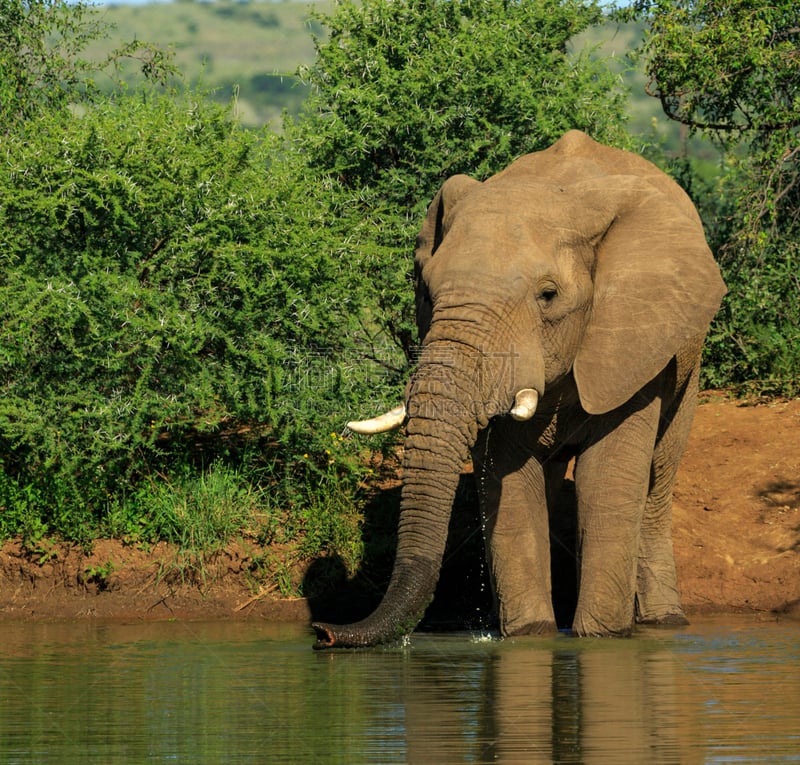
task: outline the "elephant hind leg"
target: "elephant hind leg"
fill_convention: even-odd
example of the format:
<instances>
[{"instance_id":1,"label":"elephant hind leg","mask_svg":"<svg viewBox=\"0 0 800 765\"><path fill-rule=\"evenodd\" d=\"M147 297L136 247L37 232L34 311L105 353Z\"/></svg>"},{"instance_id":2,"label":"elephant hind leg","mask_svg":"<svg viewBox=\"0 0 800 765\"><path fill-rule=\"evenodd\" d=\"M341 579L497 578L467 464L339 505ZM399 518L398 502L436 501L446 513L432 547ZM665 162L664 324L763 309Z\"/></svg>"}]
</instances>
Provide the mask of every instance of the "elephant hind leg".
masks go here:
<instances>
[{"instance_id":1,"label":"elephant hind leg","mask_svg":"<svg viewBox=\"0 0 800 765\"><path fill-rule=\"evenodd\" d=\"M671 528L671 491L667 498L659 497L648 501L646 514L650 516L651 523L644 523L640 539L635 606L637 622L647 624L682 625L688 623L681 604L671 536L663 528Z\"/></svg>"},{"instance_id":2,"label":"elephant hind leg","mask_svg":"<svg viewBox=\"0 0 800 765\"><path fill-rule=\"evenodd\" d=\"M638 623L674 625L688 624L681 605L671 534L672 520L672 494L675 478L674 471L672 476L665 475L659 476L647 500L640 536L637 566L636 600L636 619Z\"/></svg>"},{"instance_id":3,"label":"elephant hind leg","mask_svg":"<svg viewBox=\"0 0 800 765\"><path fill-rule=\"evenodd\" d=\"M679 463L687 443L696 404L699 370L699 364L691 373L679 398L675 401L672 414L654 450L650 489L647 498L641 528L637 570L636 621L640 623L672 625L688 624L681 604L672 541L672 509L673 493Z\"/></svg>"},{"instance_id":4,"label":"elephant hind leg","mask_svg":"<svg viewBox=\"0 0 800 765\"><path fill-rule=\"evenodd\" d=\"M652 495L648 499L645 512L646 519L643 523L639 546L639 556L637 565L636 606L636 619L637 623L675 625L688 624L681 604L671 536L671 486L667 494Z\"/></svg>"}]
</instances>

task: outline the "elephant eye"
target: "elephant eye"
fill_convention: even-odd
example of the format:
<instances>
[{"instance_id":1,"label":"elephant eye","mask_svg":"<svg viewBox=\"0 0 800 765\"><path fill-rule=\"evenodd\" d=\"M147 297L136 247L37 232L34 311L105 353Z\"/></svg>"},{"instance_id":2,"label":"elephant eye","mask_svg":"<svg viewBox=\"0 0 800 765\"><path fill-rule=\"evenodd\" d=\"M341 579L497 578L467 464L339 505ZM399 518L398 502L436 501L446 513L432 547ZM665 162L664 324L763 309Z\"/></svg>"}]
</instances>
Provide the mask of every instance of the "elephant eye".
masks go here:
<instances>
[{"instance_id":1,"label":"elephant eye","mask_svg":"<svg viewBox=\"0 0 800 765\"><path fill-rule=\"evenodd\" d=\"M537 300L546 306L549 306L554 300L557 296L558 292L556 288L552 286L550 286L541 290L538 296Z\"/></svg>"}]
</instances>

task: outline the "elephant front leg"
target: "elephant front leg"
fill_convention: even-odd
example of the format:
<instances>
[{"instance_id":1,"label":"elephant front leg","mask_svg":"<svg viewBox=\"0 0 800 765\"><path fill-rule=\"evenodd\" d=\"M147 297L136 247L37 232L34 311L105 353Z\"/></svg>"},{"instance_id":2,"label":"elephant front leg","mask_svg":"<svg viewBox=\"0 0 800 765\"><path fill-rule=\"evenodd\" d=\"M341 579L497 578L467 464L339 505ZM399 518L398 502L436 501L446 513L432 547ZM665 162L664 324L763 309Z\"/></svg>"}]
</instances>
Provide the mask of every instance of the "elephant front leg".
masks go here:
<instances>
[{"instance_id":1,"label":"elephant front leg","mask_svg":"<svg viewBox=\"0 0 800 765\"><path fill-rule=\"evenodd\" d=\"M626 405L608 415L600 415L593 427L596 435L582 451L577 460L575 477L578 505L578 551L580 564L579 593L573 628L578 635L628 635L633 628L640 531L648 489L660 407L656 386L650 385Z\"/></svg>"},{"instance_id":2,"label":"elephant front leg","mask_svg":"<svg viewBox=\"0 0 800 765\"><path fill-rule=\"evenodd\" d=\"M533 458L522 460L500 433L494 431L479 444L475 458L487 556L494 587L501 634L505 636L529 634L549 634L557 631L551 595L550 554L545 478L543 467Z\"/></svg>"}]
</instances>

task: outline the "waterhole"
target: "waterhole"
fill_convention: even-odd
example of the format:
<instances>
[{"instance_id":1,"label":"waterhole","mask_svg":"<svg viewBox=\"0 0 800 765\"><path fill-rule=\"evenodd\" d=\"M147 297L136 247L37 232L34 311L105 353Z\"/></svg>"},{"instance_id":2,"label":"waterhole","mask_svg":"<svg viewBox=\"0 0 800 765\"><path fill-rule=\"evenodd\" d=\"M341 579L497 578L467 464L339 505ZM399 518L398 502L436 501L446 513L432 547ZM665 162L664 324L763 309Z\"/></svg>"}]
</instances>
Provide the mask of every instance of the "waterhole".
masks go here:
<instances>
[{"instance_id":1,"label":"waterhole","mask_svg":"<svg viewBox=\"0 0 800 765\"><path fill-rule=\"evenodd\" d=\"M0 763L287 763L364 764L411 763L635 763L800 762L800 624L737 618L697 620L683 629L640 629L631 640L598 640L569 638L500 640L488 633L415 634L402 645L360 651L320 653L311 650L312 634L306 626L253 623L3 623L0 653Z\"/></svg>"}]
</instances>

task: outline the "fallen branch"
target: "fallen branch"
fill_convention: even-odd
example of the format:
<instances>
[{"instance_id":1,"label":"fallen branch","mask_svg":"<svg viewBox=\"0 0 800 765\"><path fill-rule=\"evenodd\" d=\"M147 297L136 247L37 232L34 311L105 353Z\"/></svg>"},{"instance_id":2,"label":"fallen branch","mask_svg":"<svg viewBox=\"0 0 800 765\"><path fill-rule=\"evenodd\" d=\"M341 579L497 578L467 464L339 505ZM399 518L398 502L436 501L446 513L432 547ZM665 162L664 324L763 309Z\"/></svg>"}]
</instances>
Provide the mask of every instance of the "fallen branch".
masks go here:
<instances>
[{"instance_id":1,"label":"fallen branch","mask_svg":"<svg viewBox=\"0 0 800 765\"><path fill-rule=\"evenodd\" d=\"M278 587L275 583L266 587L261 588L258 593L243 603L234 608L234 612L239 612L252 604L266 595L272 592Z\"/></svg>"}]
</instances>

